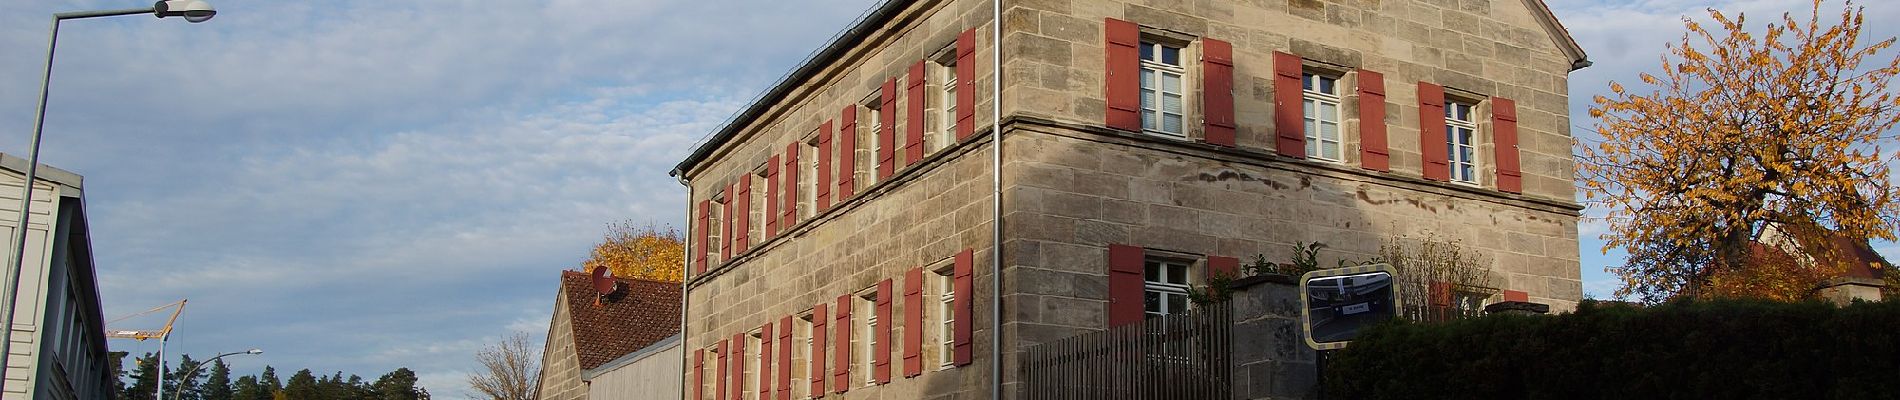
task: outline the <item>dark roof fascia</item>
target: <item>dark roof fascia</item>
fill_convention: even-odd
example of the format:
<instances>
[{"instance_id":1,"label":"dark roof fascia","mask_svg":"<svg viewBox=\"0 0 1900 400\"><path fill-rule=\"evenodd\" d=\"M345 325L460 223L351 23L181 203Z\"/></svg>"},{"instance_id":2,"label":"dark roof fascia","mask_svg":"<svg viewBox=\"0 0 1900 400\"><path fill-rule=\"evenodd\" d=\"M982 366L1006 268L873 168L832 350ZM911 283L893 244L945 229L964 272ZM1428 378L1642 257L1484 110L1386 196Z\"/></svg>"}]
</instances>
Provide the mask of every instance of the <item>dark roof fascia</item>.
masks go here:
<instances>
[{"instance_id":1,"label":"dark roof fascia","mask_svg":"<svg viewBox=\"0 0 1900 400\"><path fill-rule=\"evenodd\" d=\"M878 31L877 27L895 17L911 0L885 0L881 5L862 18L848 30L834 39L820 51L809 57L797 68L721 127L709 140L695 148L689 155L669 172L669 176L680 178L732 138L746 125L766 112L770 105L787 96L803 82L813 77L831 61L839 58L857 44Z\"/></svg>"}]
</instances>

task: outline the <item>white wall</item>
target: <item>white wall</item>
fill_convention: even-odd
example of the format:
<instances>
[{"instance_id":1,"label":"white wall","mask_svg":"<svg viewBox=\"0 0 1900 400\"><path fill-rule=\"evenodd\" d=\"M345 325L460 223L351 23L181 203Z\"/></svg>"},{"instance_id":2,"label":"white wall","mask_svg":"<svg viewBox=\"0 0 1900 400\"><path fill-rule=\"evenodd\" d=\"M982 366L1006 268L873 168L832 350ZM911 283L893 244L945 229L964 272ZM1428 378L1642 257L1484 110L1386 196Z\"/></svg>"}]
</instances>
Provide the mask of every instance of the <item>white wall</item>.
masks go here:
<instances>
[{"instance_id":1,"label":"white wall","mask_svg":"<svg viewBox=\"0 0 1900 400\"><path fill-rule=\"evenodd\" d=\"M675 339L661 341L653 346L630 355L637 358L623 364L619 359L587 372L594 376L588 385L588 400L628 399L680 399L683 395L683 352L676 335Z\"/></svg>"}]
</instances>

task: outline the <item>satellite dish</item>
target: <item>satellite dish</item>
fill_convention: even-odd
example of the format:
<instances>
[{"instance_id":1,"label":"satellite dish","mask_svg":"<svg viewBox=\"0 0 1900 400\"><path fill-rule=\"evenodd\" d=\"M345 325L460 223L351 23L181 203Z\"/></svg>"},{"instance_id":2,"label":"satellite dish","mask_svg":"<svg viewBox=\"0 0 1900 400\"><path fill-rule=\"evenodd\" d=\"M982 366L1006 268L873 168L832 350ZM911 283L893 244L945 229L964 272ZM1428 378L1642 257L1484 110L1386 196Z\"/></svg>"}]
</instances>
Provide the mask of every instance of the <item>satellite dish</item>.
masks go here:
<instances>
[{"instance_id":1,"label":"satellite dish","mask_svg":"<svg viewBox=\"0 0 1900 400\"><path fill-rule=\"evenodd\" d=\"M592 279L593 287L602 295L607 295L614 292L616 280L612 276L608 268L601 266L595 268L592 272Z\"/></svg>"}]
</instances>

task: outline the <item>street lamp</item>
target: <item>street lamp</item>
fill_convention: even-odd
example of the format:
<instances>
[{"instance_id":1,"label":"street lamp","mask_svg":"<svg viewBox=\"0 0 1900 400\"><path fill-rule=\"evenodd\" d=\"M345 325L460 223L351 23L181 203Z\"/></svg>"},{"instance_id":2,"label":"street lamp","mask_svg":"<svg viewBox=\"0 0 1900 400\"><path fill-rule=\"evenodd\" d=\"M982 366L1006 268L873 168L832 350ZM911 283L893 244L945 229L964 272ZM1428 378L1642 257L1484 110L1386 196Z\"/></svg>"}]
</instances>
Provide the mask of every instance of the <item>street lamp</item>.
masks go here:
<instances>
[{"instance_id":1,"label":"street lamp","mask_svg":"<svg viewBox=\"0 0 1900 400\"><path fill-rule=\"evenodd\" d=\"M36 177L38 162L38 152L42 135L50 81L60 24L63 20L142 14L152 14L159 18L177 16L194 23L207 21L217 14L214 8L203 0L164 0L156 2L151 8L69 12L53 14L48 49L33 133L31 138L16 227L14 231L15 244L13 257L5 273L4 298L0 305L0 338L11 338L20 274L24 261L24 250L26 246L34 181ZM0 339L0 355L10 354L11 340ZM8 367L6 362L0 362L0 382L6 382ZM163 362L160 358L159 365L162 374Z\"/></svg>"},{"instance_id":2,"label":"street lamp","mask_svg":"<svg viewBox=\"0 0 1900 400\"><path fill-rule=\"evenodd\" d=\"M241 354L249 354L251 355L260 354L264 351L254 348L249 350L237 352L224 353L203 361L189 369L179 380L181 385L190 380L192 375L203 366L210 364L216 360L226 356ZM182 390L174 391L174 400L180 399L182 395ZM162 379L159 385L162 386Z\"/></svg>"}]
</instances>

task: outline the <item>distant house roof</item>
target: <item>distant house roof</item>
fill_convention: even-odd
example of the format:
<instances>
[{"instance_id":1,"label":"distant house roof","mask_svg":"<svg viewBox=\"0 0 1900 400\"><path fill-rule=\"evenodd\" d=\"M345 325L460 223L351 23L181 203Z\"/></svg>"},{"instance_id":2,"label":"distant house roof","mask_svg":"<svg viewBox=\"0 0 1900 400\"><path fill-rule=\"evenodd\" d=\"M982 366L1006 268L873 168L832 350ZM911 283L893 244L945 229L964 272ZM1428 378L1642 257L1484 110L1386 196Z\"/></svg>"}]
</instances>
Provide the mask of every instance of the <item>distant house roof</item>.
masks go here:
<instances>
[{"instance_id":1,"label":"distant house roof","mask_svg":"<svg viewBox=\"0 0 1900 400\"><path fill-rule=\"evenodd\" d=\"M573 331L573 338L581 369L586 370L595 368L680 333L681 286L676 283L617 277L617 289L614 294L600 299L600 306L594 305L599 294L592 286L591 275L576 271L563 271L561 293L565 297Z\"/></svg>"},{"instance_id":2,"label":"distant house roof","mask_svg":"<svg viewBox=\"0 0 1900 400\"><path fill-rule=\"evenodd\" d=\"M1790 233L1783 235L1794 241L1791 246L1775 246L1757 242L1750 247L1754 257L1761 260L1784 257L1793 257L1793 251L1803 254L1816 265L1840 267L1839 277L1877 279L1882 279L1886 270L1895 266L1873 249L1868 241L1855 239L1839 232L1830 230L1811 223L1797 224L1775 224L1774 228Z\"/></svg>"}]
</instances>

